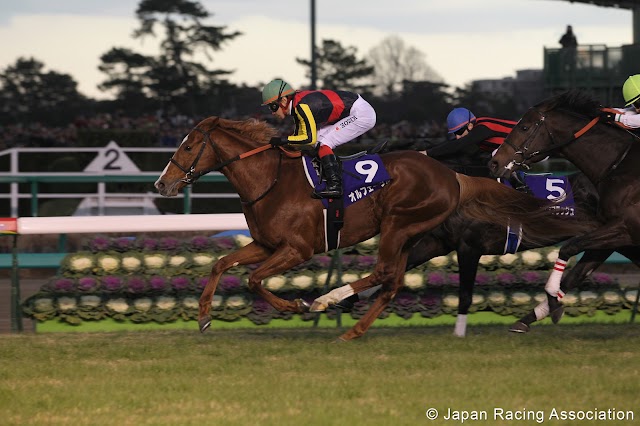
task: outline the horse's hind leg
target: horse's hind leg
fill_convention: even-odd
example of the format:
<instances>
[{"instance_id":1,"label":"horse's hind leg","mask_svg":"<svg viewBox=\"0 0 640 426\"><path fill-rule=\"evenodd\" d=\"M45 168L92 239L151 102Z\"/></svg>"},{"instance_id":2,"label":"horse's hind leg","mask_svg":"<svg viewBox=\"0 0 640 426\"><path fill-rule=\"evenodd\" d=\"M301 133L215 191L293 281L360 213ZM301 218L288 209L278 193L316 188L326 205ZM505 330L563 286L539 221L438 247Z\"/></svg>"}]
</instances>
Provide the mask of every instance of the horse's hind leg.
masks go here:
<instances>
[{"instance_id":1,"label":"horse's hind leg","mask_svg":"<svg viewBox=\"0 0 640 426\"><path fill-rule=\"evenodd\" d=\"M199 315L198 319L200 332L203 332L210 326L211 322L210 311L213 297L218 284L219 280L223 273L234 266L251 264L260 262L269 257L271 253L268 250L254 242L251 243L228 255L223 257L216 262L212 268L208 281L201 295L199 302Z\"/></svg>"},{"instance_id":2,"label":"horse's hind leg","mask_svg":"<svg viewBox=\"0 0 640 426\"><path fill-rule=\"evenodd\" d=\"M356 281L334 289L314 300L310 308L310 312L323 312L330 306L336 305L339 302L353 295L361 292L373 287L371 283L371 275L369 275Z\"/></svg>"},{"instance_id":3,"label":"horse's hind leg","mask_svg":"<svg viewBox=\"0 0 640 426\"><path fill-rule=\"evenodd\" d=\"M339 337L341 341L348 341L361 336L365 333L378 316L382 313L389 303L395 296L398 290L402 287L404 279L404 272L408 254L405 252L396 258L393 263L387 263L379 261L374 272L371 276L370 286L374 286L381 282L382 287L379 295L364 315L352 328Z\"/></svg>"}]
</instances>

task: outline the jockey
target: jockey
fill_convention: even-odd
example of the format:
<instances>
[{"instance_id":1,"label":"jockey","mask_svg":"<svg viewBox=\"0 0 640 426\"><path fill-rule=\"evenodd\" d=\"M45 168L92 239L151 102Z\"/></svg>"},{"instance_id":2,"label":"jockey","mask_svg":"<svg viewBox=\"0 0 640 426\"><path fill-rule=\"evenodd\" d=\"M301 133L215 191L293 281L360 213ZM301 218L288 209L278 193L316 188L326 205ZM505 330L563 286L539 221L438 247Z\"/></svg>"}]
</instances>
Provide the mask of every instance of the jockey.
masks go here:
<instances>
[{"instance_id":1,"label":"jockey","mask_svg":"<svg viewBox=\"0 0 640 426\"><path fill-rule=\"evenodd\" d=\"M427 155L446 164L454 163L450 167L458 172L474 176L482 176L486 177L490 176L487 164L493 154L500 146L518 122L508 120L486 117L477 118L471 111L465 108L455 108L447 116L448 134L448 141L427 150ZM519 175L514 174L509 180L512 187L524 192L531 192Z\"/></svg>"},{"instance_id":2,"label":"jockey","mask_svg":"<svg viewBox=\"0 0 640 426\"><path fill-rule=\"evenodd\" d=\"M315 149L320 160L323 175L327 183L326 189L312 194L316 198L337 198L343 194L340 164L333 150L338 146L355 139L374 127L376 120L376 113L372 106L358 94L346 91L321 90L307 91L296 91L286 82L280 79L274 79L262 89L262 105L268 105L273 115L282 120L288 115L292 115L295 123L294 134L284 139L274 138L270 141L273 146L291 145L300 149Z\"/></svg>"},{"instance_id":3,"label":"jockey","mask_svg":"<svg viewBox=\"0 0 640 426\"><path fill-rule=\"evenodd\" d=\"M602 121L607 122L621 122L623 125L636 131L640 128L640 73L632 76L628 77L623 86L622 90L625 103L625 108L611 108L619 112L615 113L607 112L602 112L600 116Z\"/></svg>"}]
</instances>

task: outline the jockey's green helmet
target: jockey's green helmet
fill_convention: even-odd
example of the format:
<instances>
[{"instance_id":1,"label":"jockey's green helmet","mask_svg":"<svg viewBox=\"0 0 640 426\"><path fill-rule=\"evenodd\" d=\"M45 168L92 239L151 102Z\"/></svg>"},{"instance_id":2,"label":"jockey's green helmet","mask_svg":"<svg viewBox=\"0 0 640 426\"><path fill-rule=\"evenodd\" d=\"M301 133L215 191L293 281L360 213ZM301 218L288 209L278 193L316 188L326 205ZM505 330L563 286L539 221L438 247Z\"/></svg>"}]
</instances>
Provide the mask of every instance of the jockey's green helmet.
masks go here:
<instances>
[{"instance_id":1,"label":"jockey's green helmet","mask_svg":"<svg viewBox=\"0 0 640 426\"><path fill-rule=\"evenodd\" d=\"M640 74L635 74L637 75L630 76L625 82L622 89L623 95L625 101L625 105L628 106L632 104L640 99Z\"/></svg>"},{"instance_id":2,"label":"jockey's green helmet","mask_svg":"<svg viewBox=\"0 0 640 426\"><path fill-rule=\"evenodd\" d=\"M262 91L262 106L267 105L271 103L276 102L281 98L290 95L294 93L294 89L288 83L283 80L279 79L275 79L265 85Z\"/></svg>"}]
</instances>

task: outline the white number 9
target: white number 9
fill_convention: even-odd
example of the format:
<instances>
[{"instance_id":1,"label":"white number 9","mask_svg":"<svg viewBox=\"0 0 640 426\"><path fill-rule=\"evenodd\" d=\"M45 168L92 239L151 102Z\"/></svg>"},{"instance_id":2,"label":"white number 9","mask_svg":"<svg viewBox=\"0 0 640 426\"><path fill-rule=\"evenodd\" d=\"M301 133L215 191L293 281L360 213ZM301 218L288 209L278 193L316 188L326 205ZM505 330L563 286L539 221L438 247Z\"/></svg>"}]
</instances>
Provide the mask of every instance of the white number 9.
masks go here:
<instances>
[{"instance_id":1,"label":"white number 9","mask_svg":"<svg viewBox=\"0 0 640 426\"><path fill-rule=\"evenodd\" d=\"M359 161L355 164L355 169L358 173L362 175L366 175L365 183L369 183L372 182L378 170L378 165L375 161L371 160L365 160Z\"/></svg>"}]
</instances>

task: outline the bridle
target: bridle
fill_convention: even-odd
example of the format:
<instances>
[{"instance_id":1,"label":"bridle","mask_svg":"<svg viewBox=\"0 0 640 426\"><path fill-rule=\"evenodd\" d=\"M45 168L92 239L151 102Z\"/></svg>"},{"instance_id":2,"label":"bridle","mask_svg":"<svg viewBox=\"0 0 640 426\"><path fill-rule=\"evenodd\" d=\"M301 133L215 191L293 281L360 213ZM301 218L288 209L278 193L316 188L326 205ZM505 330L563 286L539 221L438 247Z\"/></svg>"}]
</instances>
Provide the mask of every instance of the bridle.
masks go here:
<instances>
[{"instance_id":1,"label":"bridle","mask_svg":"<svg viewBox=\"0 0 640 426\"><path fill-rule=\"evenodd\" d=\"M189 185L193 183L201 177L213 171L217 171L234 162L267 150L273 148L271 144L264 145L226 160L222 161L207 169L196 171L196 167L205 150L206 146L210 145L215 154L216 151L216 145L211 137L211 132L218 127L219 119L217 117L210 130L206 131L196 127L192 130L198 132L203 135L202 141L198 153L188 168L183 166L175 160L172 155L170 162L180 169L186 175L180 181ZM243 204L252 205L266 196L277 183L280 173L282 161L282 151L279 158L278 167L276 176L271 184L264 193L252 201L241 201ZM220 127L219 130L226 130Z\"/></svg>"},{"instance_id":2,"label":"bridle","mask_svg":"<svg viewBox=\"0 0 640 426\"><path fill-rule=\"evenodd\" d=\"M507 139L503 142L514 150L513 160L504 167L511 172L515 166L528 170L532 166L527 162L535 156L543 156L555 151L572 143L593 127L599 121L599 117L595 117L585 126L573 134L572 138L562 143L556 143L553 134L546 124L546 116L542 112L535 108L530 108L540 115L540 119L534 124L534 130L528 136L522 144L518 147ZM551 142L550 148L529 152L529 146L533 141L536 134L543 127L548 135ZM521 161L517 161L518 156L521 156ZM566 112L572 113L570 110Z\"/></svg>"}]
</instances>

